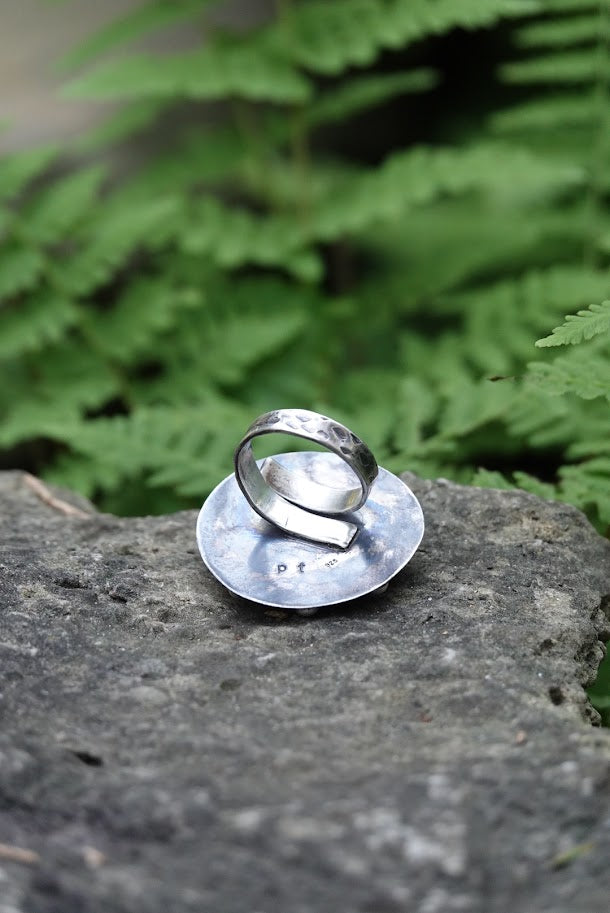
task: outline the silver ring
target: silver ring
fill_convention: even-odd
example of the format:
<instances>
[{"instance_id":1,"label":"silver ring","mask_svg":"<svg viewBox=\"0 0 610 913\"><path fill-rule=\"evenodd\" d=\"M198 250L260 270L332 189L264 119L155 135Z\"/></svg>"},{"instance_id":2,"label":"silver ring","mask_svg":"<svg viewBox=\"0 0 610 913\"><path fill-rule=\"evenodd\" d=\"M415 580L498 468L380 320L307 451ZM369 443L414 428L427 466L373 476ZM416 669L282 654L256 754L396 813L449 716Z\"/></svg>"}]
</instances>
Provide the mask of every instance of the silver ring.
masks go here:
<instances>
[{"instance_id":1,"label":"silver ring","mask_svg":"<svg viewBox=\"0 0 610 913\"><path fill-rule=\"evenodd\" d=\"M264 519L291 534L316 542L347 548L353 540L358 530L357 524L327 516L359 510L364 504L379 471L374 456L365 443L342 424L312 411L292 409L267 412L254 421L237 447L234 456L236 478L241 490L253 509ZM274 459L267 459L259 470L252 451L252 438L271 433L283 433L306 439L323 446L345 461L355 476L358 483L357 487L338 489L323 485L301 473L291 472Z\"/></svg>"}]
</instances>

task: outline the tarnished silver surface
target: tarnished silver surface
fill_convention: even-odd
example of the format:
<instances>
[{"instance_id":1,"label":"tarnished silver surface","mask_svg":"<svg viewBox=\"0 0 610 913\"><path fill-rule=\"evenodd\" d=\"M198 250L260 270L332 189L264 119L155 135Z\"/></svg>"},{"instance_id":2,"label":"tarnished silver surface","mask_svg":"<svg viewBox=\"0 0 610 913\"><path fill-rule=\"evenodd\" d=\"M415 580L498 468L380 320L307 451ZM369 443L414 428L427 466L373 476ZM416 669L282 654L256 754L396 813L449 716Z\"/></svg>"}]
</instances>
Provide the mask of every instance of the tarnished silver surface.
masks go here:
<instances>
[{"instance_id":1,"label":"tarnished silver surface","mask_svg":"<svg viewBox=\"0 0 610 913\"><path fill-rule=\"evenodd\" d=\"M235 473L238 483L251 506L260 516L289 533L315 542L345 548L349 547L359 528L352 521L335 519L329 515L356 512L365 502L379 470L373 455L365 443L341 423L312 411L293 409L284 409L265 413L253 422L235 451ZM345 462L351 471L341 483L331 486L285 466L273 458L264 461L259 468L252 452L252 439L277 432L307 439L325 447Z\"/></svg>"},{"instance_id":2,"label":"tarnished silver surface","mask_svg":"<svg viewBox=\"0 0 610 913\"><path fill-rule=\"evenodd\" d=\"M358 532L348 549L342 550L285 534L254 511L242 493L234 475L229 476L215 488L202 507L197 522L197 539L202 558L209 569L227 588L240 596L266 605L303 611L348 601L372 592L383 586L405 566L419 546L424 530L423 514L419 503L411 491L400 479L380 467L378 477L365 503L359 511L347 516ZM353 485L353 476L347 465L332 453L299 452L277 455L274 459L285 471L302 474L309 480L336 490L344 490ZM264 461L257 462L259 470Z\"/></svg>"}]
</instances>

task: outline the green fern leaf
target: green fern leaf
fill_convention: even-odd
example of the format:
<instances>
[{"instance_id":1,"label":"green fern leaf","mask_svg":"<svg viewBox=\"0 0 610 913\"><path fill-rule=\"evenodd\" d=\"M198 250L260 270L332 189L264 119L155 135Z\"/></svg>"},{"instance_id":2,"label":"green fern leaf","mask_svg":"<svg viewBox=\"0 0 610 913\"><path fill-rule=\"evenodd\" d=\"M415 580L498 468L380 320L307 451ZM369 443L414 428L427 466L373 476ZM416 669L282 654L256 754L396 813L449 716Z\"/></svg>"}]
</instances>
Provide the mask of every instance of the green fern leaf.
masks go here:
<instances>
[{"instance_id":1,"label":"green fern leaf","mask_svg":"<svg viewBox=\"0 0 610 913\"><path fill-rule=\"evenodd\" d=\"M420 69L402 73L373 74L354 78L332 90L328 90L310 104L305 111L305 119L308 126L316 127L326 123L346 120L364 110L382 104L399 95L429 90L437 84L437 76L433 70Z\"/></svg>"},{"instance_id":2,"label":"green fern leaf","mask_svg":"<svg viewBox=\"0 0 610 913\"><path fill-rule=\"evenodd\" d=\"M112 308L102 313L93 313L86 316L85 323L88 338L95 343L96 350L106 354L112 361L130 364L137 355L152 347L157 336L173 327L179 309L191 310L200 306L203 299L201 292L194 288L178 288L158 277L137 279L130 284L126 291Z\"/></svg>"},{"instance_id":3,"label":"green fern leaf","mask_svg":"<svg viewBox=\"0 0 610 913\"><path fill-rule=\"evenodd\" d=\"M565 323L553 330L552 334L536 341L535 346L540 347L549 347L563 345L574 345L590 339L599 334L610 332L610 300L606 300L599 304L591 304L587 310L578 311L576 315L568 315L565 319Z\"/></svg>"},{"instance_id":4,"label":"green fern leaf","mask_svg":"<svg viewBox=\"0 0 610 913\"><path fill-rule=\"evenodd\" d=\"M210 377L222 385L233 385L244 381L248 371L255 365L289 344L299 337L306 325L307 317L305 313L294 310L281 314L242 314L224 321L217 327L211 327L206 336L209 342L210 351L206 361L206 367Z\"/></svg>"},{"instance_id":5,"label":"green fern leaf","mask_svg":"<svg viewBox=\"0 0 610 913\"><path fill-rule=\"evenodd\" d=\"M597 78L599 63L597 56L589 50L574 51L537 57L533 59L510 63L500 67L500 75L505 81L516 84L529 83L581 83L592 82Z\"/></svg>"},{"instance_id":6,"label":"green fern leaf","mask_svg":"<svg viewBox=\"0 0 610 913\"><path fill-rule=\"evenodd\" d=\"M115 472L109 473L101 460L68 452L64 452L57 457L50 467L46 467L42 476L47 482L76 491L92 500L97 495L99 504L99 494L101 490L107 493L118 487L122 477ZM65 427L70 428L74 440L79 438L84 424L72 416L61 426L55 425L43 431L45 437L64 443L62 433ZM54 433L57 427L60 436L57 439ZM149 505L145 511L151 513Z\"/></svg>"},{"instance_id":7,"label":"green fern leaf","mask_svg":"<svg viewBox=\"0 0 610 913\"><path fill-rule=\"evenodd\" d=\"M67 329L78 320L78 310L70 300L49 289L39 289L28 298L4 310L0 319L0 358L15 358L23 353L37 350L47 343L53 343L59 340Z\"/></svg>"},{"instance_id":8,"label":"green fern leaf","mask_svg":"<svg viewBox=\"0 0 610 913\"><path fill-rule=\"evenodd\" d=\"M66 54L60 61L60 65L67 69L79 66L97 56L122 44L129 43L149 33L196 17L211 0L152 0L112 22Z\"/></svg>"},{"instance_id":9,"label":"green fern leaf","mask_svg":"<svg viewBox=\"0 0 610 913\"><path fill-rule=\"evenodd\" d=\"M439 404L439 398L436 392L431 390L429 386L417 377L406 377L399 384L395 394L396 398L396 417L392 431L392 445L405 459L420 452L425 435L425 429L432 421L436 415Z\"/></svg>"},{"instance_id":10,"label":"green fern leaf","mask_svg":"<svg viewBox=\"0 0 610 913\"><path fill-rule=\"evenodd\" d=\"M20 443L44 438L64 444L68 444L78 426L78 410L71 404L58 403L30 395L19 402L18 406L4 413L0 425L0 445L6 448L11 448Z\"/></svg>"},{"instance_id":11,"label":"green fern leaf","mask_svg":"<svg viewBox=\"0 0 610 913\"><path fill-rule=\"evenodd\" d=\"M25 398L15 400L7 404L0 427L0 444L9 448L20 442L45 436L72 446L75 442L75 423L85 410L100 408L103 404L121 393L122 378L111 366L92 350L73 340L63 340L56 345L46 349L45 357L39 361L36 382L30 384Z\"/></svg>"},{"instance_id":12,"label":"green fern leaf","mask_svg":"<svg viewBox=\"0 0 610 913\"><path fill-rule=\"evenodd\" d=\"M58 151L56 146L46 146L45 147L17 153L0 159L0 200L12 198L21 192L27 184L46 170L57 156Z\"/></svg>"},{"instance_id":13,"label":"green fern leaf","mask_svg":"<svg viewBox=\"0 0 610 913\"><path fill-rule=\"evenodd\" d=\"M493 470L489 470L483 467L477 468L472 477L471 484L477 487L494 489L499 490L513 490L515 486L503 473Z\"/></svg>"},{"instance_id":14,"label":"green fern leaf","mask_svg":"<svg viewBox=\"0 0 610 913\"><path fill-rule=\"evenodd\" d=\"M480 487L504 490L512 490L516 487L542 498L554 500L558 497L557 487L553 484L544 482L536 477L524 472L518 471L513 472L510 479L500 472L488 470L484 468L478 468L472 477L472 484Z\"/></svg>"},{"instance_id":15,"label":"green fern leaf","mask_svg":"<svg viewBox=\"0 0 610 913\"><path fill-rule=\"evenodd\" d=\"M582 243L582 213L579 203L573 210L564 203L559 210L553 204L537 207L535 219L529 206L512 207L510 200L499 219L496 199L481 194L438 199L431 206L406 215L391 223L363 232L360 238L383 268L364 280L360 297L374 309L381 296L400 314L412 313L422 300L433 301L439 315L454 315L453 319L469 319L471 299L478 312L485 311L485 287L493 289L496 283L483 283L481 277L515 275L515 289L521 276L531 275L536 264L548 261L550 248L553 257L569 263ZM604 297L607 291L606 279L596 272L560 267L557 284L549 277L551 288L542 293L550 305L542 310L542 321L532 318L534 338L570 309ZM511 336L503 340L493 328L484 338L486 343L494 340L501 351L511 349ZM519 321L517 300L509 298L513 325ZM482 369L495 375L505 369L488 365ZM561 293L562 284L574 291L570 298ZM531 357L531 335L523 357ZM480 351L482 340L480 336L471 353ZM538 298L528 294L528 298L535 310ZM462 295L454 291L461 288L470 292ZM541 276L552 271L540 270Z\"/></svg>"},{"instance_id":16,"label":"green fern leaf","mask_svg":"<svg viewBox=\"0 0 610 913\"><path fill-rule=\"evenodd\" d=\"M172 56L135 55L102 65L67 86L65 92L70 96L103 99L158 99L181 98L215 100L234 95L253 100L280 103L303 103L309 98L310 83L287 62L278 57L264 56L255 46L246 45L211 46L205 49Z\"/></svg>"},{"instance_id":17,"label":"green fern leaf","mask_svg":"<svg viewBox=\"0 0 610 913\"><path fill-rule=\"evenodd\" d=\"M43 256L34 248L26 247L16 243L10 243L0 247L0 300L10 297L18 293L32 288L37 284L45 264Z\"/></svg>"},{"instance_id":18,"label":"green fern leaf","mask_svg":"<svg viewBox=\"0 0 610 913\"><path fill-rule=\"evenodd\" d=\"M545 482L530 474L520 471L516 471L512 473L515 484L520 488L542 498L552 500L557 500L558 494L556 486L550 483Z\"/></svg>"},{"instance_id":19,"label":"green fern leaf","mask_svg":"<svg viewBox=\"0 0 610 913\"><path fill-rule=\"evenodd\" d=\"M318 0L297 7L265 37L277 53L289 53L297 63L309 70L326 75L336 75L351 66L363 66L371 64L383 49L404 47L410 43L432 35L442 34L456 27L473 28L491 25L504 16L517 16L536 11L537 6L524 0L437 0L433 4L425 0L336 0L332 3Z\"/></svg>"},{"instance_id":20,"label":"green fern leaf","mask_svg":"<svg viewBox=\"0 0 610 913\"><path fill-rule=\"evenodd\" d=\"M211 198L206 198L195 208L195 220L187 228L183 236L183 249L190 254L209 254L220 267L232 269L247 263L254 263L264 266L280 266L305 281L315 281L320 278L322 267L317 254L303 249L309 238L308 234L293 221L280 217L261 218L245 210L231 209Z\"/></svg>"},{"instance_id":21,"label":"green fern leaf","mask_svg":"<svg viewBox=\"0 0 610 913\"><path fill-rule=\"evenodd\" d=\"M181 402L179 407L162 405L136 408L129 416L119 416L81 423L77 434L72 434L73 456L59 462L46 476L52 481L77 487L85 494L91 495L96 485L102 484L107 490L115 489L127 480L145 476L150 487L171 485L182 494L200 496L220 481L231 463L235 441L252 416L249 410L209 392L202 391L197 399Z\"/></svg>"},{"instance_id":22,"label":"green fern leaf","mask_svg":"<svg viewBox=\"0 0 610 913\"><path fill-rule=\"evenodd\" d=\"M453 310L464 315L464 341L470 353L469 360L483 371L495 374L520 371L525 360L531 356L532 338L571 305L593 297L600 297L607 291L607 277L605 273L574 266L562 266L544 270L530 271L517 278L486 285L468 292L452 296L447 299Z\"/></svg>"},{"instance_id":23,"label":"green fern leaf","mask_svg":"<svg viewBox=\"0 0 610 913\"><path fill-rule=\"evenodd\" d=\"M584 10L599 11L599 0L543 0L544 10L540 9L541 12L581 12Z\"/></svg>"},{"instance_id":24,"label":"green fern leaf","mask_svg":"<svg viewBox=\"0 0 610 913\"><path fill-rule=\"evenodd\" d=\"M610 398L610 360L601 355L583 354L580 349L569 355L558 357L551 363L535 362L528 364L529 380L537 385L544 391L553 395L572 393L586 400L602 397ZM577 353L579 357L571 357Z\"/></svg>"},{"instance_id":25,"label":"green fern leaf","mask_svg":"<svg viewBox=\"0 0 610 913\"><path fill-rule=\"evenodd\" d=\"M592 43L598 41L600 37L600 17L598 13L592 13L560 19L560 18L529 24L519 29L516 36L518 46L527 48L532 47L542 47L571 46L585 42Z\"/></svg>"},{"instance_id":26,"label":"green fern leaf","mask_svg":"<svg viewBox=\"0 0 610 913\"><path fill-rule=\"evenodd\" d=\"M140 203L127 212L123 210L119 219L112 205L108 206L106 213L99 218L88 231L92 236L61 270L55 271L55 280L61 288L74 295L83 295L89 293L110 279L115 271L138 247L154 248L165 244L177 229L181 210L181 200L172 197Z\"/></svg>"},{"instance_id":27,"label":"green fern leaf","mask_svg":"<svg viewBox=\"0 0 610 913\"><path fill-rule=\"evenodd\" d=\"M415 148L391 156L375 171L358 175L346 180L321 203L311 220L310 233L320 240L330 240L348 232L360 231L376 221L394 220L410 209L429 204L443 195L459 195L478 190L516 201L520 195L533 199L578 185L584 180L585 170L560 163L551 163L521 149L495 144L482 144L460 150Z\"/></svg>"},{"instance_id":28,"label":"green fern leaf","mask_svg":"<svg viewBox=\"0 0 610 913\"><path fill-rule=\"evenodd\" d=\"M594 123L599 118L599 100L592 95L583 92L576 94L563 93L555 97L536 98L494 113L490 119L491 129L498 132L512 132L536 130L545 131L549 129L574 124Z\"/></svg>"},{"instance_id":29,"label":"green fern leaf","mask_svg":"<svg viewBox=\"0 0 610 913\"><path fill-rule=\"evenodd\" d=\"M465 436L493 421L497 420L505 414L513 398L512 390L508 386L491 383L487 380L475 381L466 376L447 378L446 401L439 422L443 438L453 438Z\"/></svg>"},{"instance_id":30,"label":"green fern leaf","mask_svg":"<svg viewBox=\"0 0 610 913\"><path fill-rule=\"evenodd\" d=\"M522 150L496 144L482 145L460 150L415 148L388 158L379 168L324 182L322 198L302 222L281 216L259 217L247 211L228 207L211 198L205 198L193 210L193 218L184 231L182 243L186 252L211 255L221 267L234 268L248 262L269 266L277 264L306 280L319 277L318 261L305 260L306 268L300 273L302 252L307 245L320 241L327 242L350 233L359 232L378 222L395 220L413 208L426 205L444 195L456 195L479 190L515 199L517 184L520 192L534 198L572 187L583 179L585 172L561 163L553 165Z\"/></svg>"},{"instance_id":31,"label":"green fern leaf","mask_svg":"<svg viewBox=\"0 0 610 913\"><path fill-rule=\"evenodd\" d=\"M570 444L566 451L567 455L570 459L574 459L591 456L604 455L610 456L610 437L607 436L601 439L592 439L590 438L585 441L575 441Z\"/></svg>"},{"instance_id":32,"label":"green fern leaf","mask_svg":"<svg viewBox=\"0 0 610 913\"><path fill-rule=\"evenodd\" d=\"M603 526L610 524L610 458L602 461L598 460L585 461L579 464L563 466L560 470L560 493L562 498L586 510L594 507Z\"/></svg>"},{"instance_id":33,"label":"green fern leaf","mask_svg":"<svg viewBox=\"0 0 610 913\"><path fill-rule=\"evenodd\" d=\"M507 415L506 423L511 437L518 442L520 447L528 446L538 449L563 451L575 441L590 439L597 429L607 426L607 402L602 397L578 402L571 397L558 395L558 391L550 384L548 390L530 378L520 386Z\"/></svg>"},{"instance_id":34,"label":"green fern leaf","mask_svg":"<svg viewBox=\"0 0 610 913\"><path fill-rule=\"evenodd\" d=\"M83 346L81 340L68 338L52 348L47 349L41 369L36 392L41 401L54 408L54 403L60 403L63 409L95 409L101 407L105 402L121 393L122 376L110 364L90 347Z\"/></svg>"},{"instance_id":35,"label":"green fern leaf","mask_svg":"<svg viewBox=\"0 0 610 913\"><path fill-rule=\"evenodd\" d=\"M104 175L104 167L95 166L70 175L55 183L45 190L26 209L22 220L23 230L32 241L44 245L57 242L63 238L65 234L88 210L96 195Z\"/></svg>"},{"instance_id":36,"label":"green fern leaf","mask_svg":"<svg viewBox=\"0 0 610 913\"><path fill-rule=\"evenodd\" d=\"M255 367L284 351L302 336L318 300L316 293L306 288L302 289L277 280L262 279L232 283L220 282L209 277L205 301L200 308L180 315L180 322L172 334L159 341L157 355L166 366L166 373L158 385L149 382L142 394L151 403L166 398L170 389L172 398L188 398L192 388L192 378L194 369L208 380L209 385L235 385L246 382ZM287 373L296 370L293 363L287 367ZM257 303L265 300L264 311Z\"/></svg>"}]
</instances>

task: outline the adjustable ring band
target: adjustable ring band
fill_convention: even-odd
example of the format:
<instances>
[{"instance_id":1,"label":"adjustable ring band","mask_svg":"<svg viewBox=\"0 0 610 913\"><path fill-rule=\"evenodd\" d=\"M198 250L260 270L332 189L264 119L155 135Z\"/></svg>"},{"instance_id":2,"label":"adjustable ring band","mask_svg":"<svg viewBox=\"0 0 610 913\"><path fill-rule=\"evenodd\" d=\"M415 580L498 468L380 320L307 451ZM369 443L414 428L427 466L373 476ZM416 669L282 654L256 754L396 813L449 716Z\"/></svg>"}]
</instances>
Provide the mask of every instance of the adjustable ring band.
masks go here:
<instances>
[{"instance_id":1,"label":"adjustable ring band","mask_svg":"<svg viewBox=\"0 0 610 913\"><path fill-rule=\"evenodd\" d=\"M334 519L326 515L358 510L366 501L379 470L374 457L367 445L343 425L311 411L286 409L266 413L254 421L235 451L235 475L242 492L254 510L263 518L289 533L316 542L347 548L352 542L358 527L349 521ZM359 482L356 488L338 489L317 483L303 474L290 472L273 459L266 460L260 471L253 455L251 442L254 437L272 433L283 433L306 439L323 446L345 461Z\"/></svg>"}]
</instances>

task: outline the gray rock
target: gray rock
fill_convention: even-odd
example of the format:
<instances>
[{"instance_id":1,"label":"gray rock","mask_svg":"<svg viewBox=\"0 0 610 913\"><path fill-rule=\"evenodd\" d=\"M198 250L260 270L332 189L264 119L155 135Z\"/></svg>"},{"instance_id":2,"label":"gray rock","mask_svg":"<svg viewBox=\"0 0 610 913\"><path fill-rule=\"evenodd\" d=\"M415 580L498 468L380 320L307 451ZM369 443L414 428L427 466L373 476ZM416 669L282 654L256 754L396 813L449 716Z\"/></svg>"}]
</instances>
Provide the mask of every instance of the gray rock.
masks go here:
<instances>
[{"instance_id":1,"label":"gray rock","mask_svg":"<svg viewBox=\"0 0 610 913\"><path fill-rule=\"evenodd\" d=\"M610 732L599 729L583 688L595 677L610 627L601 606L610 588L610 544L599 537L577 510L522 493L481 490L408 478L423 505L428 528L421 549L384 595L304 618L238 601L223 591L202 565L194 541L195 513L127 520L99 514L68 516L36 495L20 473L0 474L2 513L0 599L1 726L0 740L0 912L5 913L447 913L606 913L610 895Z\"/></svg>"}]
</instances>

